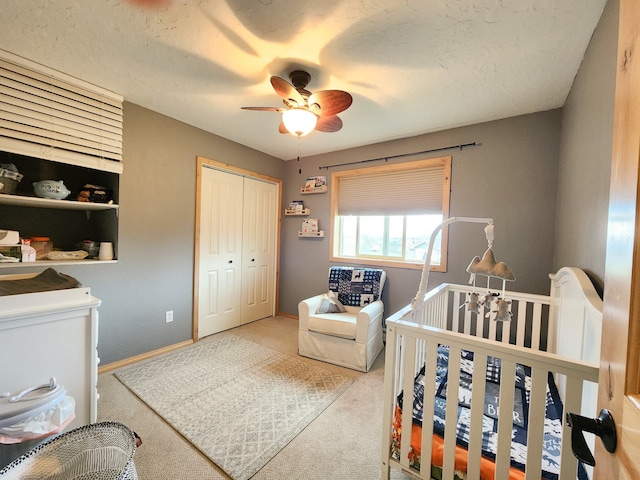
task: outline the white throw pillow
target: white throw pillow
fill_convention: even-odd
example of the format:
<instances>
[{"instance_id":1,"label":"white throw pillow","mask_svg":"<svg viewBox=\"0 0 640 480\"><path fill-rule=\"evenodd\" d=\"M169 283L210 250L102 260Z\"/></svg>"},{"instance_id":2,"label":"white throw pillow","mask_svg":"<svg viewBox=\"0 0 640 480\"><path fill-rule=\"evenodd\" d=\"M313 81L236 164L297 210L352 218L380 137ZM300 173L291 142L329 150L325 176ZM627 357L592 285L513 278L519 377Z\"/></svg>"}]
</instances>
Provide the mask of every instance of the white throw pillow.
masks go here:
<instances>
[{"instance_id":1,"label":"white throw pillow","mask_svg":"<svg viewBox=\"0 0 640 480\"><path fill-rule=\"evenodd\" d=\"M346 308L338 301L337 296L334 292L330 291L322 296L320 304L315 314L332 313L341 313L346 311Z\"/></svg>"}]
</instances>

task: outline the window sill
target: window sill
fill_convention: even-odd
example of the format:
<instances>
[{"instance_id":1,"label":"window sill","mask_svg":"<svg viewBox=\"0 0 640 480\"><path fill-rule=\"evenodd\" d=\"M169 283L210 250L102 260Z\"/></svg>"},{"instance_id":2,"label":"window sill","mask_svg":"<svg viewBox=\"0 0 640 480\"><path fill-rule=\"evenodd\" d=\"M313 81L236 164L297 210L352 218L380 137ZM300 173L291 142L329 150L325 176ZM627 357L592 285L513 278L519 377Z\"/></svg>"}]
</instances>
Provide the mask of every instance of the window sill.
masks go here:
<instances>
[{"instance_id":1,"label":"window sill","mask_svg":"<svg viewBox=\"0 0 640 480\"><path fill-rule=\"evenodd\" d=\"M422 264L399 261L395 261L384 259L358 258L354 257L348 257L330 256L329 260L333 262L344 263L358 265L367 265L415 270L422 270L424 265ZM440 272L446 272L446 268L440 264L436 266L432 265L429 271Z\"/></svg>"}]
</instances>

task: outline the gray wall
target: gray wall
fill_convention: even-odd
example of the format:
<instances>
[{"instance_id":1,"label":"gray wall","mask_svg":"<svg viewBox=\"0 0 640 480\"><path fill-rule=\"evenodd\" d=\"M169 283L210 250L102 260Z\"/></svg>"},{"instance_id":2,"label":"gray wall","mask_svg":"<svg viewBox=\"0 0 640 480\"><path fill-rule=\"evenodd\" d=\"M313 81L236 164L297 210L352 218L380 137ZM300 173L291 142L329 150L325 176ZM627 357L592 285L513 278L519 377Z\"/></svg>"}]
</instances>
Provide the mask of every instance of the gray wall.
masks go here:
<instances>
[{"instance_id":1,"label":"gray wall","mask_svg":"<svg viewBox=\"0 0 640 480\"><path fill-rule=\"evenodd\" d=\"M453 145L477 142L479 146L428 155L423 158L452 155L452 169L450 215L456 216L493 217L496 224L494 250L498 261L506 261L518 278L508 288L539 293L548 293L549 285L548 275L552 270L558 159L561 117L560 109L389 142L286 162L283 203L302 198L311 211L311 216L319 219L320 228L329 231L330 194L300 195L299 190L307 176L326 174L330 183L331 171L381 164L385 161L325 169L320 167L421 151ZM298 238L297 234L301 221L299 217L287 217L283 220L282 237L281 283L280 310L287 313L297 314L297 301L327 290L326 274L329 267L329 238L318 239ZM482 225L457 223L450 226L448 272L430 274L429 289L443 282L468 282L466 268L473 256L483 254L487 247ZM416 295L421 271L386 267L388 282L383 293L386 316L405 306ZM402 161L414 160L421 157L413 157Z\"/></svg>"},{"instance_id":2,"label":"gray wall","mask_svg":"<svg viewBox=\"0 0 640 480\"><path fill-rule=\"evenodd\" d=\"M612 147L618 14L618 0L609 0L575 80L570 94L563 109L563 115L559 169L554 268L562 266L580 266L602 287L604 280L607 219Z\"/></svg>"}]
</instances>

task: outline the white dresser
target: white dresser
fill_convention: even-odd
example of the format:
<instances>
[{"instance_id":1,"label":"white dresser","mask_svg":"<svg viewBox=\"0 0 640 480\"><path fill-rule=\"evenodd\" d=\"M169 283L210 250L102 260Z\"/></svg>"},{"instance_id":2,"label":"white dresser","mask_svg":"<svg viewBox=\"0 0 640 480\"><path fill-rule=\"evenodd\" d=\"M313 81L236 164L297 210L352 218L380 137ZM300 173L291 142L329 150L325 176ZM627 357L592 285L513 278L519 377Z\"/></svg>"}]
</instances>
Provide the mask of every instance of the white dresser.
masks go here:
<instances>
[{"instance_id":1,"label":"white dresser","mask_svg":"<svg viewBox=\"0 0 640 480\"><path fill-rule=\"evenodd\" d=\"M100 300L92 296L88 287L34 293L0 296L0 391L15 391L26 387L47 383L51 377L55 377L76 401L76 417L65 431L97 421L97 369L99 361L97 354L98 324L98 308ZM16 276L0 276L1 280Z\"/></svg>"}]
</instances>

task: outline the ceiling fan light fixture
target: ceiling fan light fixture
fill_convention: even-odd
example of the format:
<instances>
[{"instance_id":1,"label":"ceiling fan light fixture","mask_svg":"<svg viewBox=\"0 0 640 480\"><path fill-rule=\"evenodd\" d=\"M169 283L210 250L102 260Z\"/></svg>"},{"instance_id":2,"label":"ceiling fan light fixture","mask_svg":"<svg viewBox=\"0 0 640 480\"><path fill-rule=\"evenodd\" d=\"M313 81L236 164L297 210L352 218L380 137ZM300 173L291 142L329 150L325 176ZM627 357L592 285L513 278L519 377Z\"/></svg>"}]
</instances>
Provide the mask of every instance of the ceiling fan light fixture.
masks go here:
<instances>
[{"instance_id":1,"label":"ceiling fan light fixture","mask_svg":"<svg viewBox=\"0 0 640 480\"><path fill-rule=\"evenodd\" d=\"M285 111L282 116L282 120L285 127L291 134L300 137L304 136L313 131L316 126L318 119L317 115L304 108L297 107Z\"/></svg>"}]
</instances>

